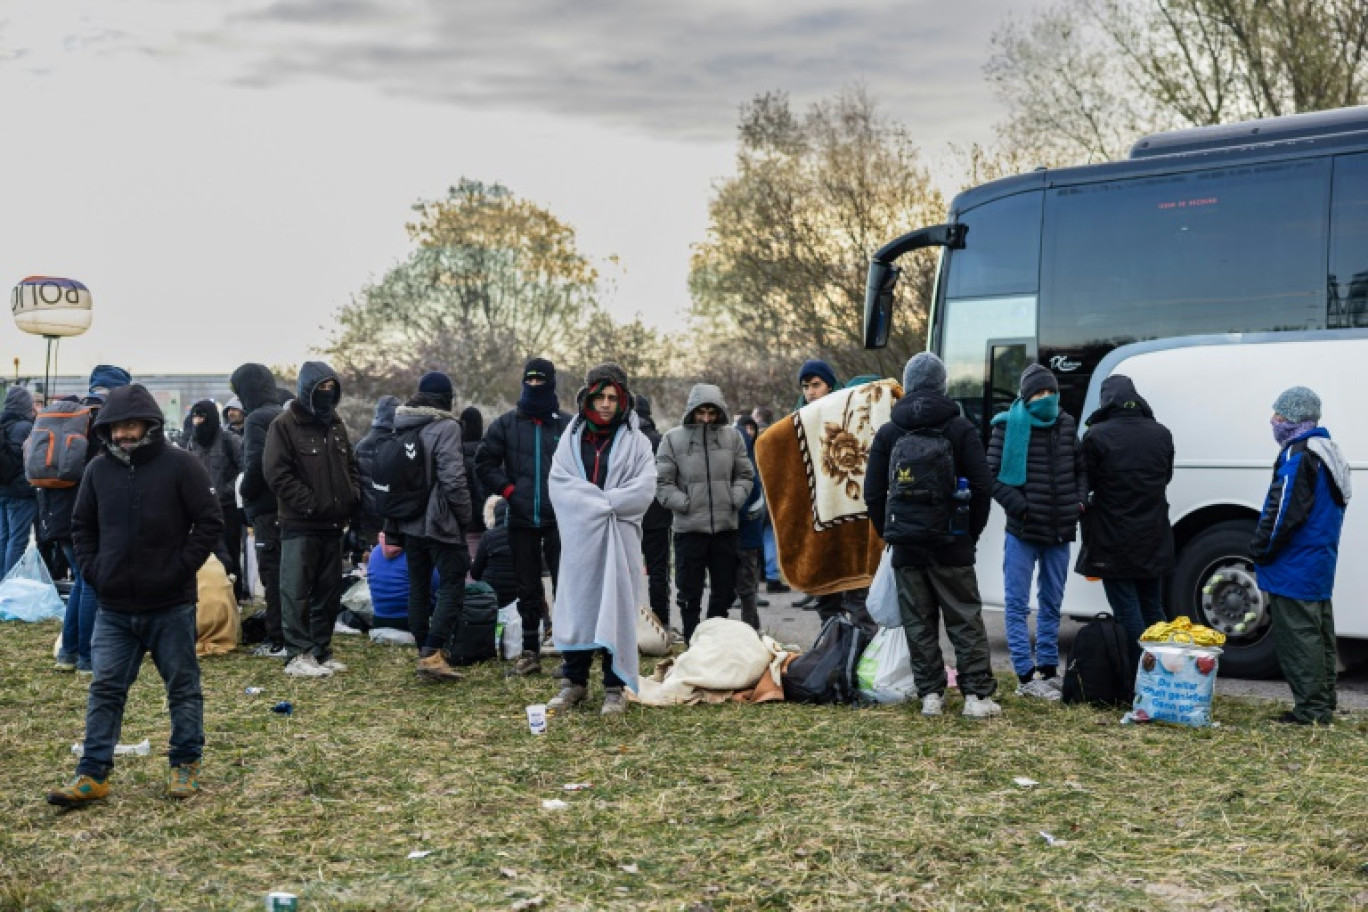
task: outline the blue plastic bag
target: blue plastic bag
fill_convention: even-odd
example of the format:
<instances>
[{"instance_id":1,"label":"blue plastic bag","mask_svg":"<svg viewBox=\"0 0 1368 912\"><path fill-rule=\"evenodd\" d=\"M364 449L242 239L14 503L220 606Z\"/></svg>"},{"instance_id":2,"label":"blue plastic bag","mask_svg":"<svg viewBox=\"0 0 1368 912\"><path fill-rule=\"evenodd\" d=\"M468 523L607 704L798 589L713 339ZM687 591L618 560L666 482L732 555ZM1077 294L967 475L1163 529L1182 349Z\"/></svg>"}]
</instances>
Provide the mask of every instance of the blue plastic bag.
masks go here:
<instances>
[{"instance_id":1,"label":"blue plastic bag","mask_svg":"<svg viewBox=\"0 0 1368 912\"><path fill-rule=\"evenodd\" d=\"M31 544L26 552L0 583L0 620L16 620L32 622L62 618L65 613L65 606L35 545Z\"/></svg>"},{"instance_id":2,"label":"blue plastic bag","mask_svg":"<svg viewBox=\"0 0 1368 912\"><path fill-rule=\"evenodd\" d=\"M1133 708L1121 721L1126 722L1159 721L1198 727L1211 725L1211 706L1221 649L1215 647L1195 646L1172 642L1142 642L1143 653L1137 671Z\"/></svg>"}]
</instances>

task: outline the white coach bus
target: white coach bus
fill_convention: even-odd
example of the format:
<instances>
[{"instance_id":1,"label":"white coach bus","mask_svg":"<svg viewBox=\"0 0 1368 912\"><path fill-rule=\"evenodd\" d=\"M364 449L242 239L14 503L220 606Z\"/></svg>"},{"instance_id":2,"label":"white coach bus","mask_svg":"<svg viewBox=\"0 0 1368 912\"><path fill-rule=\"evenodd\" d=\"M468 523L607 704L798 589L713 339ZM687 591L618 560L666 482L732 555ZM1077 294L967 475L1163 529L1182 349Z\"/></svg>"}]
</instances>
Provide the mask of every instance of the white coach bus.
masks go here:
<instances>
[{"instance_id":1,"label":"white coach bus","mask_svg":"<svg viewBox=\"0 0 1368 912\"><path fill-rule=\"evenodd\" d=\"M915 248L941 247L927 343L948 365L950 394L987 437L989 418L1011 405L1020 372L1032 361L1049 366L1059 380L1062 407L1081 422L1097 407L1100 383L1112 373L1128 374L1176 439L1176 469L1168 494L1179 561L1166 590L1167 610L1224 631L1229 637L1221 671L1246 678L1277 675L1269 619L1247 551L1277 451L1268 425L1273 400L1284 387L1306 384L1321 394L1323 422L1349 459L1359 491L1368 491L1368 155L1368 106L1159 134L1139 140L1125 161L1058 170L1042 170L969 189L953 199L947 224L917 230L886 245L871 260L864 327L866 348L887 344L899 256ZM1368 505L1353 502L1346 513L1334 599L1342 652L1368 641ZM1003 515L996 510L979 548L979 579L985 604L1003 605L1001 566ZM1071 573L1064 612L1084 617L1107 609L1101 585ZM1252 612L1258 618L1237 634L1236 625Z\"/></svg>"}]
</instances>

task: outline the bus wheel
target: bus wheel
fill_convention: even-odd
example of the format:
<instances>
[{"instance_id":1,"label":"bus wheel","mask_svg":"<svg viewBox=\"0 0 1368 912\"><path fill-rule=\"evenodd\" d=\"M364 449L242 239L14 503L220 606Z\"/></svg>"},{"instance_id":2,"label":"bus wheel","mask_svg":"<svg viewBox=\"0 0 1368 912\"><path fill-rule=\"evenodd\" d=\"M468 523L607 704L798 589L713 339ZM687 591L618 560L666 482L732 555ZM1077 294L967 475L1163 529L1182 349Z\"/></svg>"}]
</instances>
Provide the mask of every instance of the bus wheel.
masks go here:
<instances>
[{"instance_id":1,"label":"bus wheel","mask_svg":"<svg viewBox=\"0 0 1368 912\"><path fill-rule=\"evenodd\" d=\"M1280 674L1266 598L1257 586L1254 566L1247 555L1256 524L1251 520L1231 520L1214 525L1191 540L1180 555L1173 576L1173 614L1188 616L1194 623L1208 626L1225 634L1227 638L1220 661L1220 674L1242 678L1274 678Z\"/></svg>"}]
</instances>

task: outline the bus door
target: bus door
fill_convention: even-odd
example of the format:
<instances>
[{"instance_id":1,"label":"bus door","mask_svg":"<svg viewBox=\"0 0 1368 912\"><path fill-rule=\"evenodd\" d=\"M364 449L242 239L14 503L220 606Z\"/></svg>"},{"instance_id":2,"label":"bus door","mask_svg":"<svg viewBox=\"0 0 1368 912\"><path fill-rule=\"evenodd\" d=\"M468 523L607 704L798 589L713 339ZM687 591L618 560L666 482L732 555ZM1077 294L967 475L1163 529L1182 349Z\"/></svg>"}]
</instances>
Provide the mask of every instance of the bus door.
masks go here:
<instances>
[{"instance_id":1,"label":"bus door","mask_svg":"<svg viewBox=\"0 0 1368 912\"><path fill-rule=\"evenodd\" d=\"M1000 413L1008 410L1017 397L1020 377L1026 368L1037 361L1037 345L1034 336L1015 338L986 340L987 358L985 377L984 401L988 420Z\"/></svg>"}]
</instances>

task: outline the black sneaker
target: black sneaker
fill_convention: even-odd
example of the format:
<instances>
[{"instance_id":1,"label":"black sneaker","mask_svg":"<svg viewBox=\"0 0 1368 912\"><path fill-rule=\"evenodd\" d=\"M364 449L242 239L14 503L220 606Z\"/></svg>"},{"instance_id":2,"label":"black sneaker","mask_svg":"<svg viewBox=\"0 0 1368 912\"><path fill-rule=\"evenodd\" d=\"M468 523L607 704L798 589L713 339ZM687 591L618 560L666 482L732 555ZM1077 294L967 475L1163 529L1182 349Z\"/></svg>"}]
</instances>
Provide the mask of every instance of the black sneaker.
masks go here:
<instances>
[{"instance_id":1,"label":"black sneaker","mask_svg":"<svg viewBox=\"0 0 1368 912\"><path fill-rule=\"evenodd\" d=\"M793 607L801 609L811 609L815 610L815 604L817 601L817 597L809 594L804 593L798 600L793 603Z\"/></svg>"},{"instance_id":2,"label":"black sneaker","mask_svg":"<svg viewBox=\"0 0 1368 912\"><path fill-rule=\"evenodd\" d=\"M1272 719L1273 722L1281 724L1308 725L1312 725L1312 722L1297 717L1291 709Z\"/></svg>"},{"instance_id":3,"label":"black sneaker","mask_svg":"<svg viewBox=\"0 0 1368 912\"><path fill-rule=\"evenodd\" d=\"M781 594L790 592L791 588L782 582L775 580L770 580L766 582L766 592L773 594Z\"/></svg>"}]
</instances>

